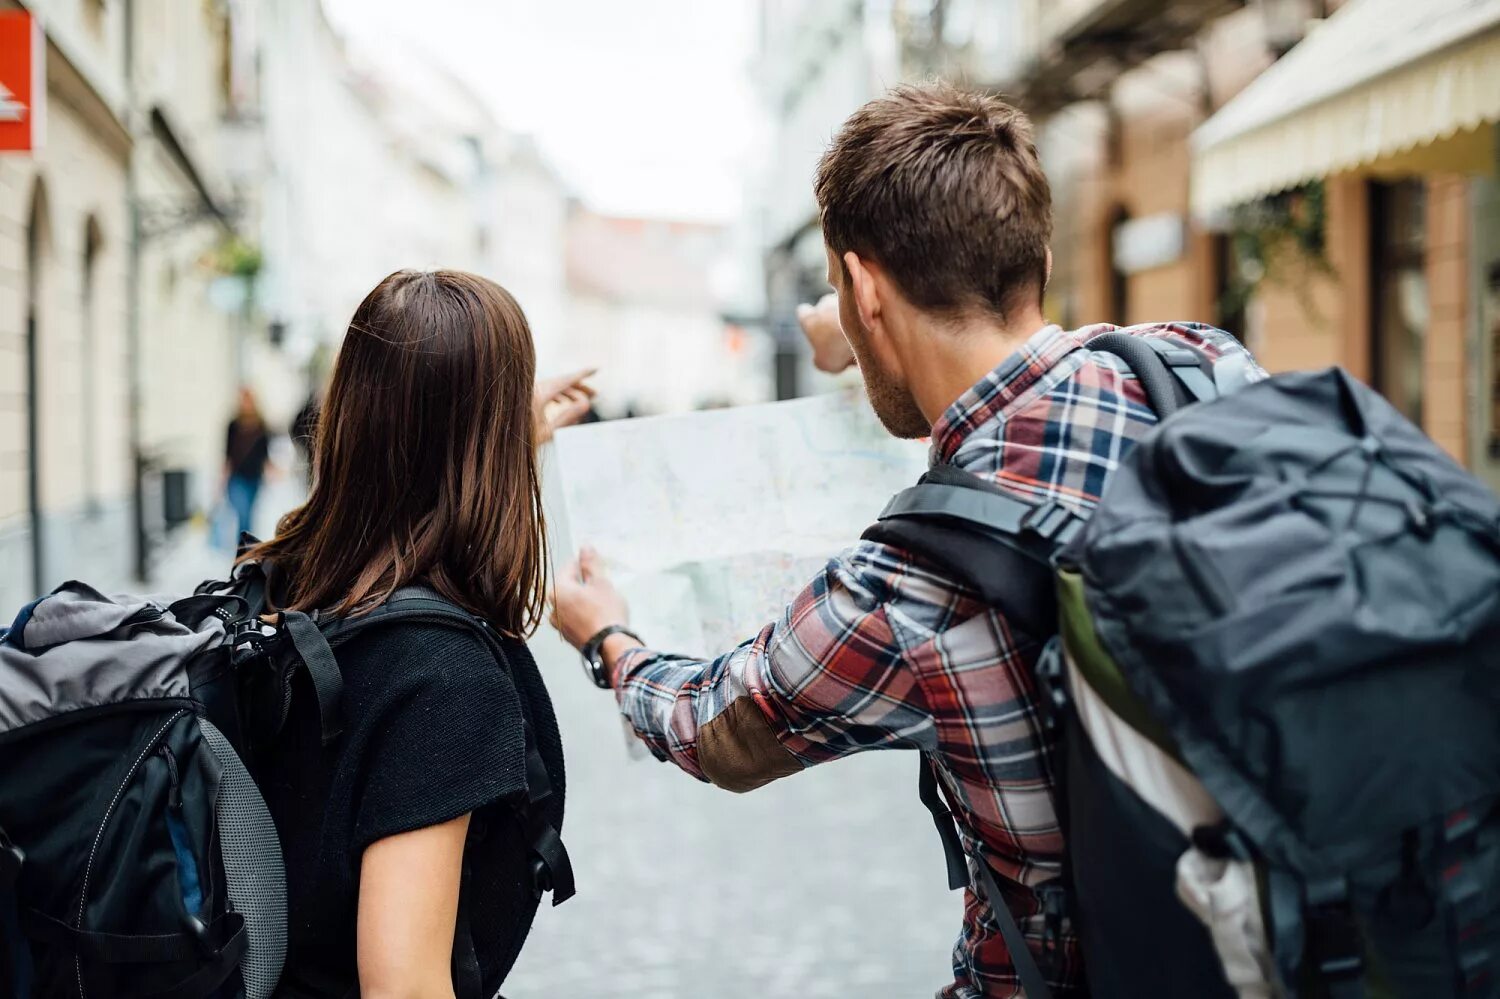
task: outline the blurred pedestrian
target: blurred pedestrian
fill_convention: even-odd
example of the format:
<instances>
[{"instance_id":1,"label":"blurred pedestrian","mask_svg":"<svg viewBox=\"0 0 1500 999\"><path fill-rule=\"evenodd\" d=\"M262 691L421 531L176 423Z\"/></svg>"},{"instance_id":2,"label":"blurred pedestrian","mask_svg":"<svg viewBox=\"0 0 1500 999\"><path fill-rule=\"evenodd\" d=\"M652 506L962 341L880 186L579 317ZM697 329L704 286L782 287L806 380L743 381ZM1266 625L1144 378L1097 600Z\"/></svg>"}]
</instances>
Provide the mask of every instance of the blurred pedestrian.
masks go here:
<instances>
[{"instance_id":1,"label":"blurred pedestrian","mask_svg":"<svg viewBox=\"0 0 1500 999\"><path fill-rule=\"evenodd\" d=\"M419 617L359 633L338 646L343 730L335 744L321 746L318 706L294 698L284 738L269 753L265 793L286 858L289 942L278 997L441 996L475 999L496 996L529 931L544 889L560 902L572 890L557 835L563 816L564 776L561 743L551 702L525 641L542 617L547 556L536 442L582 415L591 394L581 372L536 385L532 334L516 301L497 284L468 273L441 271L392 273L363 300L348 328L321 411L314 492L280 522L277 536L245 556L271 567L273 606L339 619L363 617L397 594L423 604Z\"/></svg>"},{"instance_id":2,"label":"blurred pedestrian","mask_svg":"<svg viewBox=\"0 0 1500 999\"><path fill-rule=\"evenodd\" d=\"M222 491L236 518L238 536L253 531L254 511L263 481L268 473L275 471L270 459L270 435L253 392L249 387L240 387L237 412L227 427L222 484Z\"/></svg>"}]
</instances>

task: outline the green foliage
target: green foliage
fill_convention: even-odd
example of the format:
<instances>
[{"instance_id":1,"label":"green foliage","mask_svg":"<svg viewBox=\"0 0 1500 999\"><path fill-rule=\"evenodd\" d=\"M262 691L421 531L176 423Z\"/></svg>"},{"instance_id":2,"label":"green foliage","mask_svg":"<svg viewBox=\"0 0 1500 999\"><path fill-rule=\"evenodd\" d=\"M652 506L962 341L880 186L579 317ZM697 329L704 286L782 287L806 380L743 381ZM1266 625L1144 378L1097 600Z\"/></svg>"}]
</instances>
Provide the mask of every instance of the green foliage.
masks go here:
<instances>
[{"instance_id":1,"label":"green foliage","mask_svg":"<svg viewBox=\"0 0 1500 999\"><path fill-rule=\"evenodd\" d=\"M1326 188L1321 180L1235 207L1231 215L1230 238L1233 266L1221 306L1221 314L1240 313L1262 285L1290 286L1309 315L1316 315L1311 290L1315 277L1337 277L1326 255Z\"/></svg>"},{"instance_id":2,"label":"green foliage","mask_svg":"<svg viewBox=\"0 0 1500 999\"><path fill-rule=\"evenodd\" d=\"M212 267L221 274L248 279L254 279L262 269L264 261L261 250L237 235L226 239L212 252Z\"/></svg>"}]
</instances>

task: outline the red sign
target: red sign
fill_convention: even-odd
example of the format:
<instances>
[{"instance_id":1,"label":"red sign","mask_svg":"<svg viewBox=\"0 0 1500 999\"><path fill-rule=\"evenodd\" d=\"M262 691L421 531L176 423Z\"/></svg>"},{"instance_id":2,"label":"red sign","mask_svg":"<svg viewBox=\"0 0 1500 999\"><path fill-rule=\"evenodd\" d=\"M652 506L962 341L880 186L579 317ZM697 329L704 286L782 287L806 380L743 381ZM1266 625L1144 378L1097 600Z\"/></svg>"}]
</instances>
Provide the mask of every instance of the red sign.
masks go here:
<instances>
[{"instance_id":1,"label":"red sign","mask_svg":"<svg viewBox=\"0 0 1500 999\"><path fill-rule=\"evenodd\" d=\"M43 68L45 45L42 31L32 14L26 12L0 12L0 151L31 151L41 146L45 82Z\"/></svg>"}]
</instances>

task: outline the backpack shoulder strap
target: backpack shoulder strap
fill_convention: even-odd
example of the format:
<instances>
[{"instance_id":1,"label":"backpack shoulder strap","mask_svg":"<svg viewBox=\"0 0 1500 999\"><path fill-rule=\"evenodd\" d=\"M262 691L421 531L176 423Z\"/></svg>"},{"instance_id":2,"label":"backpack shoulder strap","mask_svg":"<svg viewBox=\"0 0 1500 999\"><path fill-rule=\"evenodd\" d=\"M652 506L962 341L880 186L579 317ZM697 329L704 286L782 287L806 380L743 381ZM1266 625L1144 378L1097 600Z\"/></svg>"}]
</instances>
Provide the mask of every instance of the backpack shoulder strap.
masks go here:
<instances>
[{"instance_id":1,"label":"backpack shoulder strap","mask_svg":"<svg viewBox=\"0 0 1500 999\"><path fill-rule=\"evenodd\" d=\"M940 465L930 470L918 484L896 495L862 538L901 549L979 594L986 603L1000 610L1022 639L1042 643L1056 631L1056 604L1051 564L1053 555L1080 531L1084 519L1056 502L1032 503L1004 491L994 484L953 466Z\"/></svg>"},{"instance_id":2,"label":"backpack shoulder strap","mask_svg":"<svg viewBox=\"0 0 1500 999\"><path fill-rule=\"evenodd\" d=\"M1185 405L1212 400L1232 393L1264 376L1246 351L1231 351L1215 358L1177 338L1156 336L1135 336L1120 330L1112 330L1095 336L1084 344L1089 350L1107 352L1122 360L1141 384L1151 407L1161 420L1167 418Z\"/></svg>"},{"instance_id":3,"label":"backpack shoulder strap","mask_svg":"<svg viewBox=\"0 0 1500 999\"><path fill-rule=\"evenodd\" d=\"M1052 564L1052 555L1080 531L1085 520L1056 502L1031 503L953 465L934 466L918 484L896 495L863 537L899 548L979 593L985 602L1003 612L1012 631L1022 640L1044 643L1058 628ZM978 890L991 907L1026 995L1046 999L1051 991L983 853L974 859L979 871ZM920 762L918 796L932 816L944 853L950 889L969 886L968 868L950 809L942 798L933 768L935 764L924 753Z\"/></svg>"}]
</instances>

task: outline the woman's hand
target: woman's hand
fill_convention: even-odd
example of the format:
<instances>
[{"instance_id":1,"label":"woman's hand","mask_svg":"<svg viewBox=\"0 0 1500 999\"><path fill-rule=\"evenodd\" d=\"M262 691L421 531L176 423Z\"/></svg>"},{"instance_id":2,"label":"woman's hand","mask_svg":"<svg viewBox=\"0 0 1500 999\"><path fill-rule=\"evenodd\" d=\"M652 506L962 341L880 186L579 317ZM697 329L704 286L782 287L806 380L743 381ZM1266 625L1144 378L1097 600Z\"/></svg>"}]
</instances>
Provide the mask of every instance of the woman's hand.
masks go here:
<instances>
[{"instance_id":1,"label":"woman's hand","mask_svg":"<svg viewBox=\"0 0 1500 999\"><path fill-rule=\"evenodd\" d=\"M837 294L829 293L822 297L816 305L801 304L796 310L797 318L807 339L813 350L813 363L817 369L834 375L850 367L855 360L852 350L840 326Z\"/></svg>"},{"instance_id":2,"label":"woman's hand","mask_svg":"<svg viewBox=\"0 0 1500 999\"><path fill-rule=\"evenodd\" d=\"M598 370L590 368L567 375L538 380L534 390L533 411L536 424L537 445L542 445L551 439L556 430L575 424L588 413L596 391L584 382Z\"/></svg>"},{"instance_id":3,"label":"woman's hand","mask_svg":"<svg viewBox=\"0 0 1500 999\"><path fill-rule=\"evenodd\" d=\"M450 821L377 840L366 848L361 859L357 914L357 960L360 994L368 999L454 999L451 965L457 917L463 854L470 816L466 814Z\"/></svg>"}]
</instances>

